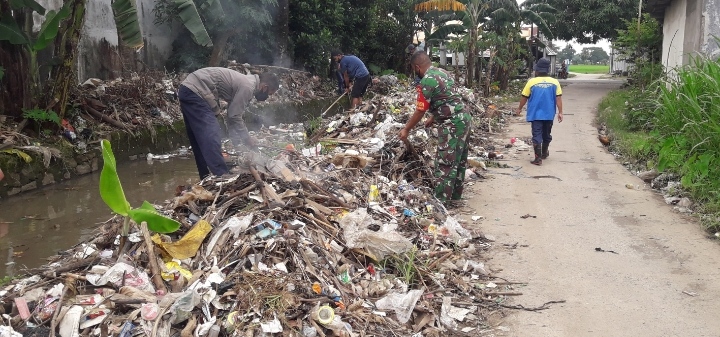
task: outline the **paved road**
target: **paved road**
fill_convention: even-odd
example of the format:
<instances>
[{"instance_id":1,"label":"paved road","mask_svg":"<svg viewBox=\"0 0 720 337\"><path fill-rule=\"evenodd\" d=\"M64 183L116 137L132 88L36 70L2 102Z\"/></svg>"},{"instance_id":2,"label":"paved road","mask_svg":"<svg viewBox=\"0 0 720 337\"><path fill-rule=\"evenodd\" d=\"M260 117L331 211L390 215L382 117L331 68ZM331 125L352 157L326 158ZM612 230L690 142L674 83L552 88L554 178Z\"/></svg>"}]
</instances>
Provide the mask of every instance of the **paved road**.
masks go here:
<instances>
[{"instance_id":1,"label":"paved road","mask_svg":"<svg viewBox=\"0 0 720 337\"><path fill-rule=\"evenodd\" d=\"M513 303L533 308L549 301L566 300L542 312L513 311L494 336L569 336L635 337L646 336L720 336L720 245L709 238L692 218L678 214L664 203L660 195L645 187L641 190L626 189L625 183L642 184L641 180L628 172L598 142L596 129L593 125L598 103L607 92L620 85L616 82L583 76L564 82L565 121L554 126L550 158L539 167L530 164L530 152L524 152L506 163L520 169L490 169L492 178L476 185L470 204L487 219L479 224L483 232L496 238L495 248L488 265L496 269L499 276L529 283L518 288L524 295L513 299ZM530 128L523 120L516 120L505 134L496 138L530 137ZM597 252L596 247L619 253ZM518 248L510 249L502 244L516 244ZM525 213L538 218L521 219Z\"/></svg>"}]
</instances>

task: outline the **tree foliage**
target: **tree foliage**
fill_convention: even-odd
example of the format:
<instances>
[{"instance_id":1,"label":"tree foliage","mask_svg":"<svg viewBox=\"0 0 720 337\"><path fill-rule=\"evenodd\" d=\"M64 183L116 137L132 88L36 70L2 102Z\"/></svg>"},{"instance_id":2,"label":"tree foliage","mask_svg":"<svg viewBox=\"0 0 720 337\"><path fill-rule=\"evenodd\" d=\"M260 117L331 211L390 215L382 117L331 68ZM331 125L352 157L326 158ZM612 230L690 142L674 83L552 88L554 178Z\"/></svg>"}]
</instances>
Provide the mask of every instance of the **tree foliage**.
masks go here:
<instances>
[{"instance_id":1,"label":"tree foliage","mask_svg":"<svg viewBox=\"0 0 720 337\"><path fill-rule=\"evenodd\" d=\"M572 44L569 43L558 53L557 58L559 60L572 60L575 55L576 55L577 51L573 48Z\"/></svg>"},{"instance_id":2,"label":"tree foliage","mask_svg":"<svg viewBox=\"0 0 720 337\"><path fill-rule=\"evenodd\" d=\"M624 27L617 30L618 34L617 38L613 41L613 45L618 49L621 54L631 61L634 61L640 57L652 62L657 62L661 60L662 38L662 29L659 22L648 14L644 14L638 26L637 20L624 20Z\"/></svg>"},{"instance_id":3,"label":"tree foliage","mask_svg":"<svg viewBox=\"0 0 720 337\"><path fill-rule=\"evenodd\" d=\"M413 10L414 0L380 0L360 1L340 0L331 2L320 0L290 0L289 4L290 16L289 24L291 47L295 65L313 72L324 72L329 64L329 50L338 48L347 54L353 53L359 57L368 65L372 64L383 69L399 69L403 61L405 47L412 42L412 36L416 27L417 14Z\"/></svg>"},{"instance_id":4,"label":"tree foliage","mask_svg":"<svg viewBox=\"0 0 720 337\"><path fill-rule=\"evenodd\" d=\"M557 10L557 20L554 25L555 39L570 40L576 39L580 43L594 43L603 38L612 39L617 36L617 29L624 27L624 21L637 16L639 0L615 0L611 1L603 0L547 0L549 4Z\"/></svg>"},{"instance_id":5,"label":"tree foliage","mask_svg":"<svg viewBox=\"0 0 720 337\"><path fill-rule=\"evenodd\" d=\"M581 50L580 54L580 58L582 59L584 63L595 64L608 62L609 56L603 48L599 47L586 47Z\"/></svg>"}]
</instances>

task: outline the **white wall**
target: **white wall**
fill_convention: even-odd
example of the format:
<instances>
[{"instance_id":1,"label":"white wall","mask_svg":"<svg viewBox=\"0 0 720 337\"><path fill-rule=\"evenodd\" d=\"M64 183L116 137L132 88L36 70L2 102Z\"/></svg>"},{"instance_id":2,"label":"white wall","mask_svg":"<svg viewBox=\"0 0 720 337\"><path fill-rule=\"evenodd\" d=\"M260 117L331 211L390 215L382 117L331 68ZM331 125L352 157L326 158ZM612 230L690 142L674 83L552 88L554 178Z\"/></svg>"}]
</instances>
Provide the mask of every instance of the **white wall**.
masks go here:
<instances>
[{"instance_id":1,"label":"white wall","mask_svg":"<svg viewBox=\"0 0 720 337\"><path fill-rule=\"evenodd\" d=\"M663 31L663 51L662 60L663 64L668 70L674 68L683 64L683 49L685 32L686 16L686 0L673 0L665 12Z\"/></svg>"}]
</instances>

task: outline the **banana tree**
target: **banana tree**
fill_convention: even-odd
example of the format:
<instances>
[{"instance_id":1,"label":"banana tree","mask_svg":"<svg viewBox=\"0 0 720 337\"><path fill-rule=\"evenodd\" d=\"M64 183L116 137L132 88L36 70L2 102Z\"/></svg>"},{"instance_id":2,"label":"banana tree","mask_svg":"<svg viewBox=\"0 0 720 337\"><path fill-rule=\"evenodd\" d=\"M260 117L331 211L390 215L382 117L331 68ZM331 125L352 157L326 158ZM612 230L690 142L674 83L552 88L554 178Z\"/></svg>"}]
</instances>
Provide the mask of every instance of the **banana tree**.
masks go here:
<instances>
[{"instance_id":1,"label":"banana tree","mask_svg":"<svg viewBox=\"0 0 720 337\"><path fill-rule=\"evenodd\" d=\"M160 233L171 233L179 229L180 223L175 220L161 215L149 202L144 201L141 207L137 208L132 208L126 198L118 175L116 162L109 140L102 140L101 145L103 160L103 168L100 176L99 187L101 198L113 212L124 217L124 221L121 236L121 240L118 249L118 254L122 253L129 231L130 222L131 220L138 224L146 222L149 230Z\"/></svg>"},{"instance_id":2,"label":"banana tree","mask_svg":"<svg viewBox=\"0 0 720 337\"><path fill-rule=\"evenodd\" d=\"M47 48L55 39L59 32L61 22L69 16L71 12L69 3L67 3L58 11L51 10L46 12L45 8L33 0L12 0L10 4L11 11L4 12L0 17L0 41L5 41L19 49L29 63L26 75L28 79L27 83L22 83L29 86L29 96L30 100L25 103L23 108L30 108L38 103L34 100L41 94L41 84L39 80L39 69L37 56L39 52ZM44 21L37 35L33 36L32 27L32 13L44 15ZM25 22L22 29L17 22ZM13 69L16 71L21 69Z\"/></svg>"}]
</instances>

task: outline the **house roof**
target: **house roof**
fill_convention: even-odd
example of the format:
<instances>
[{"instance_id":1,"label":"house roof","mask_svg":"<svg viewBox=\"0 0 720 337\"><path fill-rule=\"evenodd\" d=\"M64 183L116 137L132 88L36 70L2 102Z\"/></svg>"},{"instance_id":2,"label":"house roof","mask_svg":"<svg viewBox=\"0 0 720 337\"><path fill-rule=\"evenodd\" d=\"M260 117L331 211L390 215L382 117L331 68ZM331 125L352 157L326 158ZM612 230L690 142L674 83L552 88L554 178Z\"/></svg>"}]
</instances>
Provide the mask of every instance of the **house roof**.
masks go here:
<instances>
[{"instance_id":1,"label":"house roof","mask_svg":"<svg viewBox=\"0 0 720 337\"><path fill-rule=\"evenodd\" d=\"M647 0L646 5L647 12L652 16L657 19L661 19L664 17L666 8L670 6L672 0Z\"/></svg>"}]
</instances>

